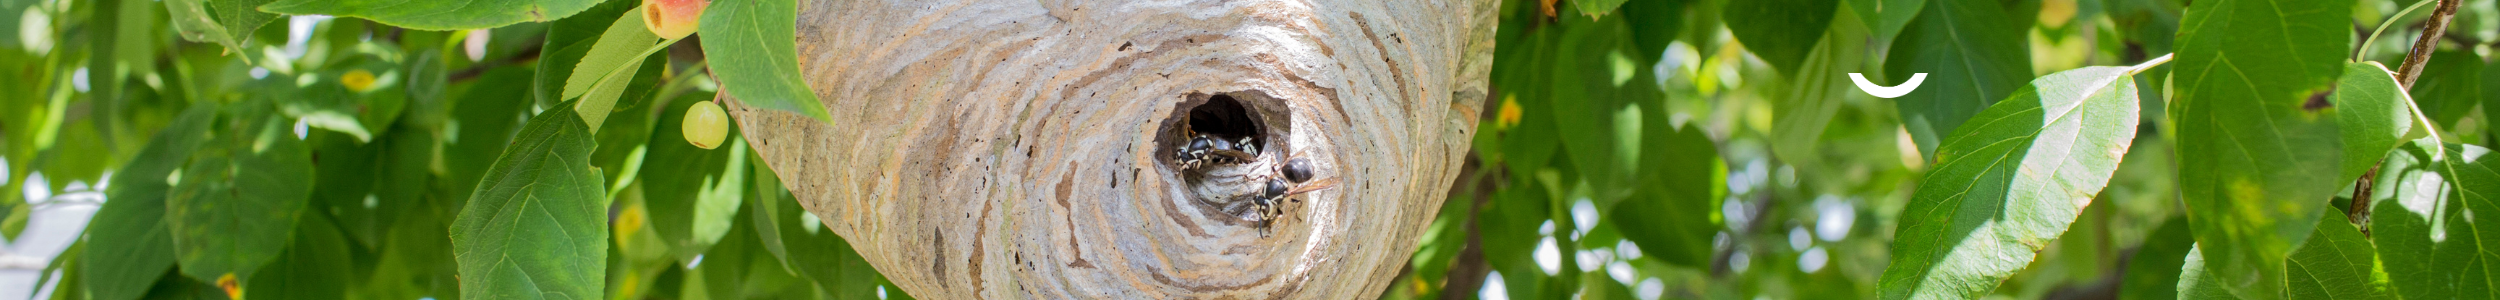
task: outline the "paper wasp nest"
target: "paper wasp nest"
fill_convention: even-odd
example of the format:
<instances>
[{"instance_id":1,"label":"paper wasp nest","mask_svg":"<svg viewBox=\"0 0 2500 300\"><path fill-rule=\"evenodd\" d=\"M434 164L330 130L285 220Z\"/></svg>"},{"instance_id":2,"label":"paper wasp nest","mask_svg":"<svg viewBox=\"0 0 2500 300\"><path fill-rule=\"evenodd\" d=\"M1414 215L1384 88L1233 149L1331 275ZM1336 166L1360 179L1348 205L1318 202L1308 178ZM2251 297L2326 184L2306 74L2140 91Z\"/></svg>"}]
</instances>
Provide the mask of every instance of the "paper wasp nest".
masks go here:
<instances>
[{"instance_id":1,"label":"paper wasp nest","mask_svg":"<svg viewBox=\"0 0 2500 300\"><path fill-rule=\"evenodd\" d=\"M1403 266L1455 180L1475 127L1491 57L1495 4L1488 0L1416 1L1192 1L1142 2L1029 0L887 1L812 0L801 4L798 35L802 71L834 117L830 126L793 113L760 109L723 99L748 139L806 208L856 247L880 272L915 296L932 299L1003 298L1275 298L1336 299L1376 297ZM1249 136L1256 160L1194 169L1175 161L1191 140L1190 115L1225 101L1250 128L1195 128L1235 139ZM1335 180L1334 187L1296 195L1272 227L1249 221L1245 202L1223 200L1222 195L1262 194L1288 156L1307 159L1316 176Z\"/></svg>"}]
</instances>

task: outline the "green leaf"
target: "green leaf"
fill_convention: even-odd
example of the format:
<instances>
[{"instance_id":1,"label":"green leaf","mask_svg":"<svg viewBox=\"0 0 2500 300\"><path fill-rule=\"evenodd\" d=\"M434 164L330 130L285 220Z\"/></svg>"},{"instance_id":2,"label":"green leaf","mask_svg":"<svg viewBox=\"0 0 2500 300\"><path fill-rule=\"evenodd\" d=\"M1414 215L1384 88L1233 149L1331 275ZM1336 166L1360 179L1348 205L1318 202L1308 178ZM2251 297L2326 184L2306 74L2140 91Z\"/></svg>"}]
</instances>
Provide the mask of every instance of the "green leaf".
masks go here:
<instances>
[{"instance_id":1,"label":"green leaf","mask_svg":"<svg viewBox=\"0 0 2500 300\"><path fill-rule=\"evenodd\" d=\"M2177 285L2176 299L2200 300L2205 299L2239 299L2230 292L2218 276L2208 271L2208 261L2204 258L2201 244L2191 247L2183 263L2183 267L2179 274L2180 281Z\"/></svg>"},{"instance_id":2,"label":"green leaf","mask_svg":"<svg viewBox=\"0 0 2500 300\"><path fill-rule=\"evenodd\" d=\"M370 276L359 292L371 299L411 299L423 297L436 297L440 299L460 298L458 267L449 235L453 216L460 208L448 197L418 198L417 209L399 212L395 223L391 224L385 246L376 248L378 256L372 264Z\"/></svg>"},{"instance_id":3,"label":"green leaf","mask_svg":"<svg viewBox=\"0 0 2500 300\"><path fill-rule=\"evenodd\" d=\"M2140 45L2143 55L2155 55L2172 52L2175 36L2181 16L2182 2L2174 0L2103 0L2107 9L2109 18L2117 27L2115 33L2121 35L2124 43Z\"/></svg>"},{"instance_id":4,"label":"green leaf","mask_svg":"<svg viewBox=\"0 0 2500 300\"><path fill-rule=\"evenodd\" d=\"M1943 134L1958 130L1963 123L1998 99L2004 99L2022 85L2032 71L2025 36L2027 25L2015 23L2002 13L2005 8L1994 0L1940 0L1920 12L1893 44L1884 66L1886 78L1897 82L1906 80L1916 73L1927 73L1931 76L1919 90L1893 99L1901 114L1902 122L1924 157L1937 158L1936 148Z\"/></svg>"},{"instance_id":5,"label":"green leaf","mask_svg":"<svg viewBox=\"0 0 2500 300\"><path fill-rule=\"evenodd\" d=\"M359 55L350 58L352 62L336 68L308 72L295 76L276 76L254 81L247 89L253 97L268 99L277 104L287 116L295 117L312 127L344 133L354 137L358 143L370 142L392 124L407 106L407 95L401 86L403 66L378 57ZM358 75L371 82L361 90L348 86L345 82Z\"/></svg>"},{"instance_id":6,"label":"green leaf","mask_svg":"<svg viewBox=\"0 0 2500 300\"><path fill-rule=\"evenodd\" d=\"M97 6L90 11L94 15L90 22L99 31L110 35L91 39L93 49L108 51L109 55L95 55L90 58L91 88L96 103L106 110L128 104L129 100L125 99L125 79L133 73L152 71L155 62L148 51L157 49L151 36L157 19L155 5L139 0L111 0L107 1L93 1Z\"/></svg>"},{"instance_id":7,"label":"green leaf","mask_svg":"<svg viewBox=\"0 0 2500 300\"><path fill-rule=\"evenodd\" d=\"M473 191L501 152L513 141L520 121L525 119L530 101L512 96L529 92L532 70L517 68L496 68L487 72L476 80L477 85L470 88L452 107L452 119L445 127L445 146L442 157L448 174L445 179L451 182L447 188L456 191ZM454 208L471 194L465 192L451 192Z\"/></svg>"},{"instance_id":8,"label":"green leaf","mask_svg":"<svg viewBox=\"0 0 2500 300\"><path fill-rule=\"evenodd\" d=\"M1916 17L1920 15L1923 7L1927 4L1928 0L1847 0L1847 3L1853 11L1859 15L1866 27L1870 29L1874 37L1879 41L1892 41L1902 29Z\"/></svg>"},{"instance_id":9,"label":"green leaf","mask_svg":"<svg viewBox=\"0 0 2500 300\"><path fill-rule=\"evenodd\" d=\"M1616 8L1625 4L1626 0L1575 0L1570 2L1583 14L1593 18L1598 18L1613 12Z\"/></svg>"},{"instance_id":10,"label":"green leaf","mask_svg":"<svg viewBox=\"0 0 2500 300\"><path fill-rule=\"evenodd\" d=\"M1726 193L1727 166L1718 153L1717 146L1697 125L1688 124L1679 130L1670 125L1661 110L1647 110L1653 114L1643 118L1643 143L1635 196L1616 205L1604 219L1643 251L1643 256L1680 266L1706 268L1714 252L1713 239L1721 228L1720 206Z\"/></svg>"},{"instance_id":11,"label":"green leaf","mask_svg":"<svg viewBox=\"0 0 2500 300\"><path fill-rule=\"evenodd\" d=\"M304 143L289 135L286 125L264 101L225 106L218 120L208 127L214 138L194 152L190 164L183 168L167 201L167 219L183 274L212 284L223 276L231 276L247 284L256 270L274 260L285 247L310 194L314 177L310 155Z\"/></svg>"},{"instance_id":12,"label":"green leaf","mask_svg":"<svg viewBox=\"0 0 2500 300\"><path fill-rule=\"evenodd\" d=\"M1735 39L1744 44L1744 48L1785 74L1800 77L1809 77L1829 75L1809 72L1799 74L1799 68L1803 66L1810 50L1817 49L1818 42L1833 21L1840 0L1759 0L1755 1L1729 1L1723 11L1723 17Z\"/></svg>"},{"instance_id":13,"label":"green leaf","mask_svg":"<svg viewBox=\"0 0 2500 300\"><path fill-rule=\"evenodd\" d=\"M2433 52L2408 92L2423 113L2432 118L2441 128L2454 128L2459 121L2483 102L2482 74L2483 63L2481 57L2470 50L2449 49Z\"/></svg>"},{"instance_id":14,"label":"green leaf","mask_svg":"<svg viewBox=\"0 0 2500 300\"><path fill-rule=\"evenodd\" d=\"M1644 0L1624 3L1621 7L1622 12L1621 16L1630 24L1631 38L1636 45L1633 57L1653 65L1678 36L1685 20L1684 15L1688 8L1685 0Z\"/></svg>"},{"instance_id":15,"label":"green leaf","mask_svg":"<svg viewBox=\"0 0 2500 300\"><path fill-rule=\"evenodd\" d=\"M1617 60L1627 60L1622 53L1630 41L1623 18L1596 20L1569 18L1552 26L1559 36L1557 42L1559 57L1538 66L1548 68L1542 79L1550 80L1543 101L1550 104L1555 115L1572 117L1554 119L1563 152L1576 170L1586 174L1598 174L1591 183L1599 189L1606 190L1622 184L1613 179L1628 177L1629 168L1619 167L1635 154L1624 151L1629 144L1621 141L1618 136L1629 132L1617 128L1618 114L1629 103L1654 99L1657 93L1638 93L1641 89L1656 90L1650 82L1633 83L1629 80L1615 80Z\"/></svg>"},{"instance_id":16,"label":"green leaf","mask_svg":"<svg viewBox=\"0 0 2500 300\"><path fill-rule=\"evenodd\" d=\"M2480 83L2482 99L2482 111L2486 113L2483 122L2484 128L2495 128L2492 126L2500 126L2500 119L2492 116L2500 116L2500 58L2485 63L2482 69L2482 76L2483 82ZM2500 144L2500 141L2486 141L2485 144ZM2494 16L2495 19L2500 19L2500 16Z\"/></svg>"},{"instance_id":17,"label":"green leaf","mask_svg":"<svg viewBox=\"0 0 2500 300\"><path fill-rule=\"evenodd\" d=\"M657 115L664 107L660 105L667 102L655 101L656 95L653 91L660 83L660 78L668 67L664 54L656 54L644 60L630 81L620 85L624 88L600 129L595 131L599 145L592 158L593 165L603 168L603 182L610 182L611 191L632 184L628 176L637 177L648 150L645 146L654 134ZM708 94L702 99L709 100Z\"/></svg>"},{"instance_id":18,"label":"green leaf","mask_svg":"<svg viewBox=\"0 0 2500 300\"><path fill-rule=\"evenodd\" d=\"M402 0L285 0L281 2L258 6L261 11L293 15L324 15L365 18L384 24L412 29L437 31L475 29L500 27L522 22L542 22L564 18L583 11L604 0L486 0L464 1Z\"/></svg>"},{"instance_id":19,"label":"green leaf","mask_svg":"<svg viewBox=\"0 0 2500 300\"><path fill-rule=\"evenodd\" d=\"M2389 275L2381 271L2370 240L2349 222L2341 220L2320 221L2312 241L2293 253L2287 264L2290 281L2288 295L2295 299L2397 299L2389 285Z\"/></svg>"},{"instance_id":20,"label":"green leaf","mask_svg":"<svg viewBox=\"0 0 2500 300\"><path fill-rule=\"evenodd\" d=\"M423 109L429 107L439 108L441 104L446 102L444 93L449 80L445 52L438 49L417 49L406 56L408 75L403 85L404 94L412 103L409 108L419 111L438 112L440 111ZM440 115L428 115L423 118L416 118L417 124L428 127L440 126Z\"/></svg>"},{"instance_id":21,"label":"green leaf","mask_svg":"<svg viewBox=\"0 0 2500 300\"><path fill-rule=\"evenodd\" d=\"M797 12L796 1L780 0L758 0L754 1L717 1L707 8L698 29L710 68L721 84L723 92L748 105L765 108L793 112L830 123L832 118L800 73L795 39L789 37L795 36Z\"/></svg>"},{"instance_id":22,"label":"green leaf","mask_svg":"<svg viewBox=\"0 0 2500 300\"><path fill-rule=\"evenodd\" d=\"M2398 85L2392 73L2376 62L2360 62L2348 64L2332 95L2334 105L2340 111L2335 115L2344 141L2343 157L2341 173L2335 182L2350 182L2357 179L2370 168L2379 164L2380 159L2404 141L2423 137L2429 133L2416 125L2414 102Z\"/></svg>"},{"instance_id":23,"label":"green leaf","mask_svg":"<svg viewBox=\"0 0 2500 300\"><path fill-rule=\"evenodd\" d=\"M594 7L576 16L551 22L541 45L543 53L539 59L532 95L540 107L552 106L564 100L563 91L577 64L614 23L626 13L641 7L634 1L616 1Z\"/></svg>"},{"instance_id":24,"label":"green leaf","mask_svg":"<svg viewBox=\"0 0 2500 300\"><path fill-rule=\"evenodd\" d=\"M459 268L461 293L470 297L501 299L591 299L600 297L608 249L607 211L601 174L588 161L595 142L577 114L563 113L571 108L568 103L532 119L490 169L456 219L450 234Z\"/></svg>"},{"instance_id":25,"label":"green leaf","mask_svg":"<svg viewBox=\"0 0 2500 300\"><path fill-rule=\"evenodd\" d=\"M165 5L171 16L178 34L187 40L225 45L228 53L240 53L248 60L255 55L244 44L251 40L258 29L276 19L278 15L252 9L275 0L164 0Z\"/></svg>"},{"instance_id":26,"label":"green leaf","mask_svg":"<svg viewBox=\"0 0 2500 300\"><path fill-rule=\"evenodd\" d=\"M139 155L112 177L106 192L108 200L94 215L87 236L87 254L82 257L84 283L94 300L136 300L175 263L173 240L165 222L167 193L173 187L165 179L191 157L191 151L210 138L207 128L218 110L215 103L194 103L181 116L155 135Z\"/></svg>"},{"instance_id":27,"label":"green leaf","mask_svg":"<svg viewBox=\"0 0 2500 300\"><path fill-rule=\"evenodd\" d=\"M2038 251L2060 236L2109 181L2134 138L2138 122L2138 99L2132 75L2152 65L2129 67L2087 67L2043 76L1977 116L1952 134L1936 155L1938 164L1924 176L1898 222L1891 262L1879 283L1884 298L1974 298L1985 295L2006 278L2030 264Z\"/></svg>"},{"instance_id":28,"label":"green leaf","mask_svg":"<svg viewBox=\"0 0 2500 300\"><path fill-rule=\"evenodd\" d=\"M1788 87L1771 92L1775 97L1772 103L1774 111L1770 142L1774 156L1792 165L1818 165L1821 158L1823 134L1848 99L1852 84L1845 78L1845 74L1859 69L1866 55L1861 55L1867 45L1855 41L1862 40L1867 33L1853 24L1837 25L1817 43L1798 74L1822 74L1818 75L1791 75ZM1842 14L1844 20L1854 20L1854 15Z\"/></svg>"},{"instance_id":29,"label":"green leaf","mask_svg":"<svg viewBox=\"0 0 2500 300\"><path fill-rule=\"evenodd\" d=\"M2179 50L2171 84L2175 87L2171 114L2175 128L2182 197L2211 272L2239 296L2254 299L2281 299L2285 258L2311 234L2326 203L2344 184L2336 181L2343 146L2327 94L2343 69L2344 56L2352 38L2351 1L2261 1L2227 0L2200 2L2187 10L2178 36Z\"/></svg>"},{"instance_id":30,"label":"green leaf","mask_svg":"<svg viewBox=\"0 0 2500 300\"><path fill-rule=\"evenodd\" d=\"M813 217L805 216L808 212L796 208L794 200L771 171L755 172L758 177L754 179L756 201L760 203L758 213L766 213L770 210L780 211L767 216L761 216L759 222L772 222L785 252L780 257L788 271L815 283L816 287L831 294L833 299L875 299L882 276L861 257L843 237L837 235ZM889 289L890 296L900 296L901 289ZM759 163L755 169L760 170L767 169ZM762 237L769 240L777 237Z\"/></svg>"},{"instance_id":31,"label":"green leaf","mask_svg":"<svg viewBox=\"0 0 2500 300\"><path fill-rule=\"evenodd\" d=\"M2493 261L2500 258L2494 247L2488 246L2483 241L2500 241L2500 230L2484 227L2473 215L2500 214L2500 205L2492 202L2494 195L2500 195L2500 172L2492 167L2500 160L2489 156L2490 150L2477 146L2454 144L2439 147L2418 142L2403 146L2388 156L2382 165L2369 219L2373 242L2378 249L2396 292L2408 299L2479 299L2500 296L2487 276L2500 269Z\"/></svg>"},{"instance_id":32,"label":"green leaf","mask_svg":"<svg viewBox=\"0 0 2500 300\"><path fill-rule=\"evenodd\" d=\"M580 112L584 121L592 128L599 128L607 119L607 110L614 108L618 98L625 94L625 85L635 78L638 68L655 47L665 47L665 41L660 45L651 45L661 39L659 35L652 35L649 27L642 27L642 7L627 11L608 26L597 41L590 44L590 53L582 53L582 60L572 67L572 74L565 77L565 92L559 100L570 100L581 97Z\"/></svg>"},{"instance_id":33,"label":"green leaf","mask_svg":"<svg viewBox=\"0 0 2500 300\"><path fill-rule=\"evenodd\" d=\"M751 177L747 207L754 207L748 211L756 215L749 220L756 223L751 226L756 228L760 243L788 272L796 273L799 268L792 263L787 245L782 239L782 230L794 230L805 231L804 225L795 220L798 215L785 212L796 211L795 202L781 195L788 192L782 188L777 177L769 167L763 164L754 164L750 166ZM751 161L761 161L761 157L756 153L746 153Z\"/></svg>"},{"instance_id":34,"label":"green leaf","mask_svg":"<svg viewBox=\"0 0 2500 300\"><path fill-rule=\"evenodd\" d=\"M2119 299L2157 300L2156 299L2176 299L2184 259L2193 245L2193 237L2190 232L2188 221L2184 216L2170 218L2145 237L2144 241L2126 261L2119 288Z\"/></svg>"},{"instance_id":35,"label":"green leaf","mask_svg":"<svg viewBox=\"0 0 2500 300\"><path fill-rule=\"evenodd\" d=\"M257 274L244 289L248 299L341 299L345 297L348 284L347 279L352 277L350 270L354 266L347 247L351 243L325 215L314 214L305 216L293 234L298 241L286 249L280 259L274 262L272 266L281 266Z\"/></svg>"}]
</instances>

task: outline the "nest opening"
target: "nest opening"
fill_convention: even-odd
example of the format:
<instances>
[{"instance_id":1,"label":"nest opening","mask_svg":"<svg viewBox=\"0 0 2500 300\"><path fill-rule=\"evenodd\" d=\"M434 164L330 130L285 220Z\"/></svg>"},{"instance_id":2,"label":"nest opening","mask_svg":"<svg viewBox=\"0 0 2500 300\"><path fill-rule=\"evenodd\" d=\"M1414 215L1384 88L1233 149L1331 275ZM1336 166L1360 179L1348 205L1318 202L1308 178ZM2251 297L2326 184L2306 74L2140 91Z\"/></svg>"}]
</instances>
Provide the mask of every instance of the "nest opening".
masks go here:
<instances>
[{"instance_id":1,"label":"nest opening","mask_svg":"<svg viewBox=\"0 0 2500 300\"><path fill-rule=\"evenodd\" d=\"M1273 171L1270 161L1285 156L1292 115L1285 101L1257 90L1210 93L1189 93L1180 96L1155 138L1157 157L1172 173L1192 203L1207 208L1208 217L1224 224L1247 225L1255 220L1252 201ZM1200 137L1226 141L1230 143L1209 142L1193 148L1193 141ZM1220 157L1215 153L1222 148L1242 153Z\"/></svg>"},{"instance_id":2,"label":"nest opening","mask_svg":"<svg viewBox=\"0 0 2500 300\"><path fill-rule=\"evenodd\" d=\"M1229 95L1218 94L1209 96L1205 102L1189 109L1188 118L1188 126L1192 131L1209 134L1229 140L1234 140L1244 137L1263 137L1264 125L1251 115L1251 110L1238 99Z\"/></svg>"}]
</instances>

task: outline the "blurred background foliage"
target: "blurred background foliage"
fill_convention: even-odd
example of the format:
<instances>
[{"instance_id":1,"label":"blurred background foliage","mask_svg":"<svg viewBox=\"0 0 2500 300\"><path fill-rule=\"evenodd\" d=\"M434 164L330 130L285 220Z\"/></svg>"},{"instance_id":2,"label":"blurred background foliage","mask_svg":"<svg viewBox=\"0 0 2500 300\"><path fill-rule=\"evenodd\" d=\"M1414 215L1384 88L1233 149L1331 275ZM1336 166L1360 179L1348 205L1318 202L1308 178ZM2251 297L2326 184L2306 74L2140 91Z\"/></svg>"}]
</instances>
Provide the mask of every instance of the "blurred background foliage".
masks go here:
<instances>
[{"instance_id":1,"label":"blurred background foliage","mask_svg":"<svg viewBox=\"0 0 2500 300\"><path fill-rule=\"evenodd\" d=\"M1876 82L1897 83L1913 72L1937 72L1927 89L2018 83L2053 72L2097 65L2133 65L2171 52L2186 0L1510 0L1502 4L1492 91L1470 161L1410 263L1382 298L1637 299L1872 299L1888 260L1894 227L1942 134L1970 113L1916 108L1935 99L1878 99L1852 90L1838 77L1799 74L1863 73ZM219 238L236 232L169 230L168 190L303 190L301 207L255 208L278 217L231 220L289 236L283 248L257 249L265 264L241 279L251 298L460 299L448 228L490 166L530 117L559 106L566 76L600 33L638 2L609 1L562 20L456 31L414 30L353 18L237 13L232 8L270 1L200 0L0 0L0 173L7 174L0 230L11 242L0 264L31 282L11 295L58 299L223 298L217 281L178 268L174 240ZM598 132L592 161L608 184L610 241L605 293L609 299L907 299L795 203L741 141L708 151L684 144L677 127L684 109L719 92L696 43L681 43L645 58ZM2176 290L2179 261L2191 240L2182 215L2165 104L2169 66L2137 74L2143 116L2133 147L2107 187L2068 230L1990 296L2028 299L2167 298ZM2500 35L2500 16L2491 0L2470 0L2412 94L2446 141L2489 145L2500 82L2486 58ZM192 148L264 149L301 146L310 169L263 183L195 187ZM2397 66L2426 14L2411 14L2363 51L2366 59ZM2363 0L2353 8L2354 36L2361 37L2414 0ZM1934 70L1936 50L1989 58L1985 68ZM195 37L194 21L243 28L230 36ZM235 14L204 21L173 8ZM292 162L237 160L236 165Z\"/></svg>"}]
</instances>

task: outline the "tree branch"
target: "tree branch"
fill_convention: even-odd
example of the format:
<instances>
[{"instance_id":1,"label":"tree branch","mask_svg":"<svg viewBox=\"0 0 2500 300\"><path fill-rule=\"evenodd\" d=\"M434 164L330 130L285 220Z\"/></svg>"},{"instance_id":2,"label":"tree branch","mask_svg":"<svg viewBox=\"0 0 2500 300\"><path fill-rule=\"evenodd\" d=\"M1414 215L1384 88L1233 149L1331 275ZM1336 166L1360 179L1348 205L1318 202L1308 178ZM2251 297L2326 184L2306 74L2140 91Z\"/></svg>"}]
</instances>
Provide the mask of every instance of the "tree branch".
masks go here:
<instances>
[{"instance_id":1,"label":"tree branch","mask_svg":"<svg viewBox=\"0 0 2500 300\"><path fill-rule=\"evenodd\" d=\"M2437 46L2440 37L2443 33L2461 4L2461 0L2441 0L2433 15L2412 47L2403 63L2399 68L2398 78L2400 85L2409 90L2420 74L2424 64Z\"/></svg>"},{"instance_id":2,"label":"tree branch","mask_svg":"<svg viewBox=\"0 0 2500 300\"><path fill-rule=\"evenodd\" d=\"M2397 79L2404 90L2409 91L2421 72L2424 64L2435 50L2440 39L2460 5L2462 0L2440 0L2436 9L2399 68ZM2375 180L2378 175L2379 166L2374 165L2362 175L2350 202L2351 206L2348 210L2348 220L2355 223L2366 236L2371 232L2368 226L2369 208Z\"/></svg>"}]
</instances>

